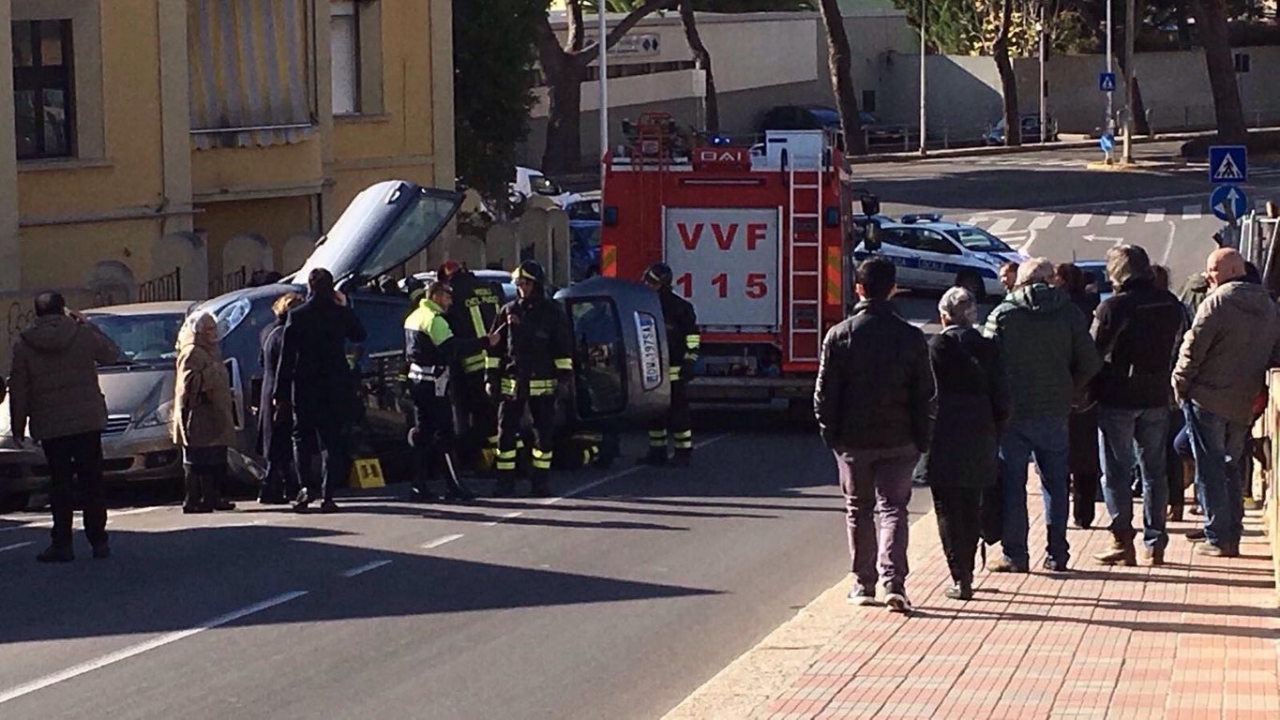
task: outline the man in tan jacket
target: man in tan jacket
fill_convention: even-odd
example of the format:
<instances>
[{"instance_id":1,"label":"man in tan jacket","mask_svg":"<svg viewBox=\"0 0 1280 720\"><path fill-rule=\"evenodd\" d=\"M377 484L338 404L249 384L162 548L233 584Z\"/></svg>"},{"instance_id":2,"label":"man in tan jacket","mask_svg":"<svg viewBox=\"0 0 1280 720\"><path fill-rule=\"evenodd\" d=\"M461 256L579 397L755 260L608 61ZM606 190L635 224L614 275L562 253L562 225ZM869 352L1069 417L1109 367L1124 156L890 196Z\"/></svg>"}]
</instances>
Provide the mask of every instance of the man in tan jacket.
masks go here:
<instances>
[{"instance_id":1,"label":"man in tan jacket","mask_svg":"<svg viewBox=\"0 0 1280 720\"><path fill-rule=\"evenodd\" d=\"M50 499L53 518L52 544L36 558L42 562L68 562L74 559L72 544L72 478L79 479L85 495L84 526L96 559L110 557L106 528L107 514L103 481L101 434L107 423L107 407L98 383L97 364L118 362L121 353L117 345L81 314L67 309L64 297L56 292L45 292L35 299L36 322L15 341L10 382L11 427L15 441L22 443L29 423L31 437L42 445L51 474Z\"/></svg>"}]
</instances>

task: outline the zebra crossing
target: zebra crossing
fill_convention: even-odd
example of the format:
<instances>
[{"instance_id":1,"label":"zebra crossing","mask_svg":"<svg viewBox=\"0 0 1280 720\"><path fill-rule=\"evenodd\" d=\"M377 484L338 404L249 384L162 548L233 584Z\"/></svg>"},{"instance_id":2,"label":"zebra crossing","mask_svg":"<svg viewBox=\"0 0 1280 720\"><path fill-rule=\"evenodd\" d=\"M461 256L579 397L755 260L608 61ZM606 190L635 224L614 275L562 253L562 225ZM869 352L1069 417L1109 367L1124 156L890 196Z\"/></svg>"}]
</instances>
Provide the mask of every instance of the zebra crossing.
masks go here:
<instances>
[{"instance_id":1,"label":"zebra crossing","mask_svg":"<svg viewBox=\"0 0 1280 720\"><path fill-rule=\"evenodd\" d=\"M1123 226L1147 226L1179 221L1194 221L1213 216L1204 203L1188 203L1172 207L1161 206L1139 209L1129 209L1109 211L1049 212L979 213L968 216L956 215L956 220L977 226L999 237L1013 234L1022 235L1060 229L1087 231L1092 227L1114 229Z\"/></svg>"},{"instance_id":2,"label":"zebra crossing","mask_svg":"<svg viewBox=\"0 0 1280 720\"><path fill-rule=\"evenodd\" d=\"M963 159L964 164L983 167L1020 167L1041 169L1056 168L1084 169L1088 163L1098 160L1095 156L1067 158L1058 158L1038 157L1035 153L1023 156L970 157ZM1141 163L1148 169L1168 172L1179 175L1205 175L1208 170L1207 163L1201 162L1184 163L1172 161L1155 162L1145 161ZM1280 166L1250 166L1249 171L1250 179L1280 177ZM956 162L950 159L924 160L924 162Z\"/></svg>"}]
</instances>

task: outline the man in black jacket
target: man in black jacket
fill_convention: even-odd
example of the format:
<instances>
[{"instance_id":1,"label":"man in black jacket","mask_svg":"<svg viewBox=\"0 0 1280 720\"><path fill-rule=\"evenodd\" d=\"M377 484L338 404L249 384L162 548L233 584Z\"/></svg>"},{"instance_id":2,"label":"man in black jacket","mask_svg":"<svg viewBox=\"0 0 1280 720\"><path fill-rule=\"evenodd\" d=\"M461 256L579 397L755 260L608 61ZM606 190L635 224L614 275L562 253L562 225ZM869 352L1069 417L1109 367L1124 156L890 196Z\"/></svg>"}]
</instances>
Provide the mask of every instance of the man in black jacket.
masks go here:
<instances>
[{"instance_id":1,"label":"man in black jacket","mask_svg":"<svg viewBox=\"0 0 1280 720\"><path fill-rule=\"evenodd\" d=\"M301 491L294 506L295 511L304 512L316 493L316 480L311 471L311 460L318 448L323 462L323 500L320 512L330 513L338 510L332 494L344 481L348 464L343 427L351 419L351 370L345 352L347 342L364 342L366 332L343 294L335 289L333 275L327 270L318 267L308 277L309 297L305 303L288 314L273 400L280 417L292 411L295 466Z\"/></svg>"},{"instance_id":2,"label":"man in black jacket","mask_svg":"<svg viewBox=\"0 0 1280 720\"><path fill-rule=\"evenodd\" d=\"M1117 291L1097 308L1092 333L1104 365L1095 382L1098 404L1098 422L1103 444L1105 498L1111 518L1112 547L1094 555L1103 564L1137 565L1134 541L1131 477L1137 441L1142 482L1145 557L1154 565L1162 565L1167 540L1165 510L1168 500L1166 457L1171 378L1178 342L1185 327L1185 314L1177 297L1155 285L1148 254L1138 246L1121 245L1108 250L1106 271Z\"/></svg>"},{"instance_id":3,"label":"man in black jacket","mask_svg":"<svg viewBox=\"0 0 1280 720\"><path fill-rule=\"evenodd\" d=\"M937 394L924 333L900 318L889 299L896 287L895 266L885 258L870 258L857 268L856 291L861 299L851 317L830 329L824 341L813 402L823 441L835 454L845 501L854 585L847 598L851 604L870 605L875 601L877 579L884 581L886 603L892 611L907 612L911 607L906 596L908 517L912 473L919 457L930 445ZM880 517L879 544L873 514L877 509Z\"/></svg>"}]
</instances>

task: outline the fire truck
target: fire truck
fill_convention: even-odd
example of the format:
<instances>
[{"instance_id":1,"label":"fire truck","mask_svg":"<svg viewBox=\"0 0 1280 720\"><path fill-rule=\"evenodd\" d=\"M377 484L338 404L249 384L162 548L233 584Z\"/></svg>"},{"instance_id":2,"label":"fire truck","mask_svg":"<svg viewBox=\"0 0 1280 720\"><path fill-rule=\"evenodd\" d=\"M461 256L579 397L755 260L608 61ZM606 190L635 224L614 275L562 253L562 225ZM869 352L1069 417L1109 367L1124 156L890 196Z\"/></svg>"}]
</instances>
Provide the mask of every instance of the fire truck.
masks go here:
<instances>
[{"instance_id":1,"label":"fire truck","mask_svg":"<svg viewBox=\"0 0 1280 720\"><path fill-rule=\"evenodd\" d=\"M634 126L624 122L628 143L606 157L602 205L601 274L636 280L651 263L664 260L674 271L674 291L695 305L703 340L694 378L689 387L691 401L701 407L717 406L787 408L801 418L811 412L813 387L825 332L845 317L852 306L852 251L868 218L879 214L877 199L851 185L833 134L820 130L767 132L763 144L752 147L684 140L667 114L644 114ZM854 200L861 201L862 214L853 215Z\"/></svg>"}]
</instances>

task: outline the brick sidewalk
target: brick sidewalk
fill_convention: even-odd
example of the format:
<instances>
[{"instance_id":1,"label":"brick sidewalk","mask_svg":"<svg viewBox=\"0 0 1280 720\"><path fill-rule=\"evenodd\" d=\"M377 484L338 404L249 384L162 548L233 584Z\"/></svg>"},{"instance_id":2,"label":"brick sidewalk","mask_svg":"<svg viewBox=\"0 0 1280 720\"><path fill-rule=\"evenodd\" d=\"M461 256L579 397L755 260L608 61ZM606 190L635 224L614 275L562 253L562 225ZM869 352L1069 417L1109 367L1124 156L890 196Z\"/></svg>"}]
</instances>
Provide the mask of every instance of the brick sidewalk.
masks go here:
<instances>
[{"instance_id":1,"label":"brick sidewalk","mask_svg":"<svg viewBox=\"0 0 1280 720\"><path fill-rule=\"evenodd\" d=\"M1105 530L1069 530L1072 573L1055 576L1036 569L1029 575L976 574L975 600L962 604L940 595L950 583L933 516L925 518L912 528L912 566L907 588L917 612L906 618L879 607L859 608L843 603L848 580L833 588L797 618L686 700L668 718L941 718L1034 720L1039 719L1280 719L1280 616L1268 548L1258 513L1250 513L1239 559L1196 556L1183 536L1193 523L1173 523L1165 567L1107 568L1090 557L1110 542ZM1030 492L1032 567L1038 568L1044 545L1043 509L1038 488ZM797 663L808 636L812 646ZM789 669L776 662L789 657Z\"/></svg>"}]
</instances>

